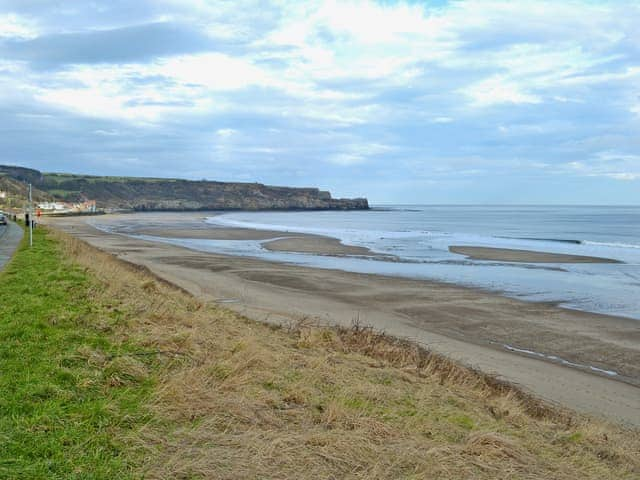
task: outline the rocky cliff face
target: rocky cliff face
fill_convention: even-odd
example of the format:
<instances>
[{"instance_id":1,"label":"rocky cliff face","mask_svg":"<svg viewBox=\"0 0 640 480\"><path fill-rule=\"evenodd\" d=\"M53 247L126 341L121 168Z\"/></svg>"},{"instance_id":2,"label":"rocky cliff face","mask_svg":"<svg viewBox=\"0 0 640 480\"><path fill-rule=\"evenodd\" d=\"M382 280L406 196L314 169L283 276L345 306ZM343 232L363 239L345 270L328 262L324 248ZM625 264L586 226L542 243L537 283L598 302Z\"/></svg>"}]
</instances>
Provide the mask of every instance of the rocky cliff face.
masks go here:
<instances>
[{"instance_id":1,"label":"rocky cliff face","mask_svg":"<svg viewBox=\"0 0 640 480\"><path fill-rule=\"evenodd\" d=\"M210 181L194 181L175 179L164 179L121 177L99 177L63 174L42 174L36 170L0 166L0 171L21 181L33 183L36 187L60 200L71 201L96 200L98 208L134 210L220 210L329 209L336 210L359 209L369 209L366 198L348 199L333 199L330 193L316 188L296 188L269 186L257 183L230 183Z\"/></svg>"}]
</instances>

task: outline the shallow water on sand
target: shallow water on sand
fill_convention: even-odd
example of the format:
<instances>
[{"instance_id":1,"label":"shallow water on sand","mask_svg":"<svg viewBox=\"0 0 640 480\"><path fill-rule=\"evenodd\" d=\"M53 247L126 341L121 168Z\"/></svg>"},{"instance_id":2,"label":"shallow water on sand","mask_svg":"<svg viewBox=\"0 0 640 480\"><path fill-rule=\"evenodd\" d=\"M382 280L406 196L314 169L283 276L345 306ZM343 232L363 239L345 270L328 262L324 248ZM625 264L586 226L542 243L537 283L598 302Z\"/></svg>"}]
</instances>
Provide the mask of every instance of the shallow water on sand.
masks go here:
<instances>
[{"instance_id":1,"label":"shallow water on sand","mask_svg":"<svg viewBox=\"0 0 640 480\"><path fill-rule=\"evenodd\" d=\"M332 268L365 273L375 273L444 281L488 289L526 300L558 302L563 307L640 319L640 207L494 206L426 206L407 205L375 208L370 211L268 212L234 212L211 216L206 221L213 226L237 227L317 234L339 238L346 244L367 247L373 251L398 256L403 261L394 263L371 259L351 258L266 251L258 241L239 241L168 239L164 241L196 249L228 254L251 256L273 261L281 261L323 268ZM518 249L615 259L624 263L544 264L473 260L448 251L450 245L466 245Z\"/></svg>"}]
</instances>

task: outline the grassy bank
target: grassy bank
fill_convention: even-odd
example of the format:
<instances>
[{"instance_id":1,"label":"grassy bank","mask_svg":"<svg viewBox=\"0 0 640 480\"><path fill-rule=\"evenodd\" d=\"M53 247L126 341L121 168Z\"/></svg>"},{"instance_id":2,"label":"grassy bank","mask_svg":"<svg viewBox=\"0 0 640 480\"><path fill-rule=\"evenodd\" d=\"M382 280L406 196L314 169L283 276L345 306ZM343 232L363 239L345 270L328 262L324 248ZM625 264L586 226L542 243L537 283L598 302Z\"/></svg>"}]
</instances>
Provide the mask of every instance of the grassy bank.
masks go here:
<instances>
[{"instance_id":1,"label":"grassy bank","mask_svg":"<svg viewBox=\"0 0 640 480\"><path fill-rule=\"evenodd\" d=\"M637 478L640 473L640 442L637 433L550 408L510 387L412 346L379 335L367 329L332 330L303 325L280 329L249 321L225 309L202 303L142 270L66 236L38 230L33 250L21 249L0 278L0 477L15 478L327 478L544 478L567 479Z\"/></svg>"},{"instance_id":2,"label":"grassy bank","mask_svg":"<svg viewBox=\"0 0 640 480\"><path fill-rule=\"evenodd\" d=\"M132 348L126 340L113 337L108 330L98 327L97 319L102 318L117 324L119 315L102 303L99 282L80 267L62 259L58 243L39 229L35 229L33 248L29 249L25 240L13 260L0 275L0 478L127 478L135 457L130 449L127 455L123 454L123 435L145 423L147 416L144 405L153 382L145 377L134 378L118 369L118 356L129 353ZM103 363L93 362L91 356L96 350L114 358Z\"/></svg>"}]
</instances>

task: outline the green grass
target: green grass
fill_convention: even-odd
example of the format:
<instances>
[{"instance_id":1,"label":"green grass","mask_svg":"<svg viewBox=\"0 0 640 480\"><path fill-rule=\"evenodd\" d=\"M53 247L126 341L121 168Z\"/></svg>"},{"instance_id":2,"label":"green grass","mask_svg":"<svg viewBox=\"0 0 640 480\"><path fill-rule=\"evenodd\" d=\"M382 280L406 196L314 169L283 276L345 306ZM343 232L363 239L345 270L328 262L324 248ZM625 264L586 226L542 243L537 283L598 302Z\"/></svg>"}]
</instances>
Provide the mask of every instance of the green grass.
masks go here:
<instances>
[{"instance_id":1,"label":"green grass","mask_svg":"<svg viewBox=\"0 0 640 480\"><path fill-rule=\"evenodd\" d=\"M180 181L180 179L167 178L145 177L108 176L83 175L77 174L53 173L44 173L45 182L49 184L54 183L60 183L70 181L84 180L89 183L97 183L116 182L120 183L137 182L145 182L149 183L164 182L173 182Z\"/></svg>"},{"instance_id":2,"label":"green grass","mask_svg":"<svg viewBox=\"0 0 640 480\"><path fill-rule=\"evenodd\" d=\"M119 311L111 305L102 305L91 296L100 286L79 268L64 261L57 242L50 238L44 230L37 229L34 233L34 246L30 250L25 241L11 262L0 275L0 479L113 479L134 478L133 472L138 459L134 449L127 445L127 435L151 419L143 404L154 382L151 376L127 375L125 362L116 362L133 349L133 345L113 343L105 326L119 321ZM101 325L101 331L94 328L95 323Z\"/></svg>"},{"instance_id":3,"label":"green grass","mask_svg":"<svg viewBox=\"0 0 640 480\"><path fill-rule=\"evenodd\" d=\"M60 198L65 199L68 197L76 196L81 194L81 192L79 191L72 191L57 189L48 189L47 192L48 193L53 196L57 198Z\"/></svg>"}]
</instances>

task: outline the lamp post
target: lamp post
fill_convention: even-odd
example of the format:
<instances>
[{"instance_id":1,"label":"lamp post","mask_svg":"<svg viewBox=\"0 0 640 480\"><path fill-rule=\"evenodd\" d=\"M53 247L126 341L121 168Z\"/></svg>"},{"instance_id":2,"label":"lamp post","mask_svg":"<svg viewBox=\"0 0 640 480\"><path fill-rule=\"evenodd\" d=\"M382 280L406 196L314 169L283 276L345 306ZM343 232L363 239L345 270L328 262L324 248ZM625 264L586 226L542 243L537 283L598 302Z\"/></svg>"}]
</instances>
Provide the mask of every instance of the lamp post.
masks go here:
<instances>
[{"instance_id":1,"label":"lamp post","mask_svg":"<svg viewBox=\"0 0 640 480\"><path fill-rule=\"evenodd\" d=\"M30 237L29 239L30 247L32 247L33 243L33 218L32 197L32 186L33 185L29 184L29 208L28 206L29 212L29 233Z\"/></svg>"}]
</instances>

